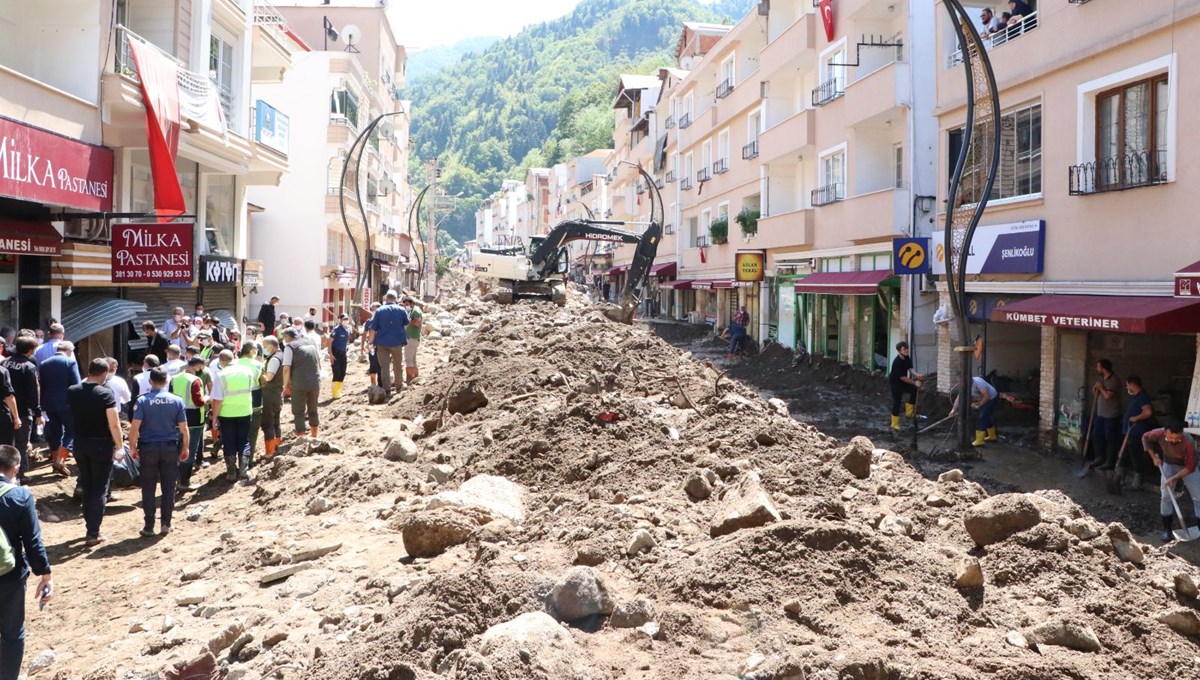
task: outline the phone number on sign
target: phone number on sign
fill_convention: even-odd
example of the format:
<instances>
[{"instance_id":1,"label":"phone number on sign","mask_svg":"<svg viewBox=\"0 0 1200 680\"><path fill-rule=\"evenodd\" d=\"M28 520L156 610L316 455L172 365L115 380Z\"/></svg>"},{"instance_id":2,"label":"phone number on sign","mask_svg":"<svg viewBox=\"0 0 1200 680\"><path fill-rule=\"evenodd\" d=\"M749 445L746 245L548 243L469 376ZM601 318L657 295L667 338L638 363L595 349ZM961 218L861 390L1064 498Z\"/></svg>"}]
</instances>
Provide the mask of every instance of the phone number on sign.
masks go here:
<instances>
[{"instance_id":1,"label":"phone number on sign","mask_svg":"<svg viewBox=\"0 0 1200 680\"><path fill-rule=\"evenodd\" d=\"M167 269L165 270L153 269L148 270L132 271L113 271L113 280L128 279L180 280L191 280L192 275L190 269Z\"/></svg>"}]
</instances>

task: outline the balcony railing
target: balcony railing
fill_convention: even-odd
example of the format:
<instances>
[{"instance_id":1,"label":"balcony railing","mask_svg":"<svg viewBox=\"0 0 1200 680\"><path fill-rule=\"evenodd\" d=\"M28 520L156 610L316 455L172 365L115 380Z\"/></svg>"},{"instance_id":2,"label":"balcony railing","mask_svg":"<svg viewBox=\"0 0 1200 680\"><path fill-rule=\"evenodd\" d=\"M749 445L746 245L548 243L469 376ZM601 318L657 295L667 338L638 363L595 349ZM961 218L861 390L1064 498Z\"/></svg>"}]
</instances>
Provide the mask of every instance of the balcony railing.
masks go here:
<instances>
[{"instance_id":1,"label":"balcony railing","mask_svg":"<svg viewBox=\"0 0 1200 680\"><path fill-rule=\"evenodd\" d=\"M232 92L219 86L207 75L187 70L183 62L156 45L123 26L118 24L114 32L116 43L115 47L114 72L139 82L139 78L129 41L133 40L148 46L177 65L177 80L180 90L180 107L183 115L196 119L204 119L211 110L211 101L215 98L224 116L224 125L227 129L232 124L234 103ZM208 119L214 126L219 124L214 116Z\"/></svg>"},{"instance_id":2,"label":"balcony railing","mask_svg":"<svg viewBox=\"0 0 1200 680\"><path fill-rule=\"evenodd\" d=\"M690 191L693 187L693 183L690 177L685 177L680 180L680 191Z\"/></svg>"},{"instance_id":3,"label":"balcony railing","mask_svg":"<svg viewBox=\"0 0 1200 680\"><path fill-rule=\"evenodd\" d=\"M835 183L829 185L823 186L811 192L811 202L813 206L821 206L830 204L840 201L844 199L844 188L842 183Z\"/></svg>"},{"instance_id":4,"label":"balcony railing","mask_svg":"<svg viewBox=\"0 0 1200 680\"><path fill-rule=\"evenodd\" d=\"M664 189L666 182L661 178L655 178L655 184L656 188L660 190Z\"/></svg>"},{"instance_id":5,"label":"balcony railing","mask_svg":"<svg viewBox=\"0 0 1200 680\"><path fill-rule=\"evenodd\" d=\"M1105 159L1069 167L1069 194L1075 196L1126 190L1162 184L1168 181L1166 169L1166 150L1148 152L1138 152L1115 158Z\"/></svg>"},{"instance_id":6,"label":"balcony railing","mask_svg":"<svg viewBox=\"0 0 1200 680\"><path fill-rule=\"evenodd\" d=\"M742 158L747 160L755 158L759 155L759 144L758 140L756 140L742 147Z\"/></svg>"},{"instance_id":7,"label":"balcony railing","mask_svg":"<svg viewBox=\"0 0 1200 680\"><path fill-rule=\"evenodd\" d=\"M1005 28L981 40L985 49L989 51L1029 32L1038 28L1039 22L1038 12L1035 11L1026 16L1017 24ZM951 53L947 61L947 69L960 64L963 60L961 48Z\"/></svg>"},{"instance_id":8,"label":"balcony railing","mask_svg":"<svg viewBox=\"0 0 1200 680\"><path fill-rule=\"evenodd\" d=\"M635 186L636 192L639 195L645 194L647 190L647 186L641 181L638 181Z\"/></svg>"},{"instance_id":9,"label":"balcony railing","mask_svg":"<svg viewBox=\"0 0 1200 680\"><path fill-rule=\"evenodd\" d=\"M665 122L666 129L671 129L676 127L676 118L673 113L672 115L668 116Z\"/></svg>"},{"instance_id":10,"label":"balcony railing","mask_svg":"<svg viewBox=\"0 0 1200 680\"><path fill-rule=\"evenodd\" d=\"M669 235L676 233L676 229L674 223L667 223L663 229L664 234Z\"/></svg>"},{"instance_id":11,"label":"balcony railing","mask_svg":"<svg viewBox=\"0 0 1200 680\"><path fill-rule=\"evenodd\" d=\"M692 124L692 119L690 113L684 113L679 117L678 127L681 129L685 129Z\"/></svg>"},{"instance_id":12,"label":"balcony railing","mask_svg":"<svg viewBox=\"0 0 1200 680\"><path fill-rule=\"evenodd\" d=\"M722 158L713 163L712 170L713 174L722 174L729 171L728 163L727 159Z\"/></svg>"},{"instance_id":13,"label":"balcony railing","mask_svg":"<svg viewBox=\"0 0 1200 680\"><path fill-rule=\"evenodd\" d=\"M696 178L697 182L703 182L709 180L712 176L710 168L705 167L700 169L696 174Z\"/></svg>"},{"instance_id":14,"label":"balcony railing","mask_svg":"<svg viewBox=\"0 0 1200 680\"><path fill-rule=\"evenodd\" d=\"M711 239L709 235L697 235L695 241L695 247L702 248L711 246Z\"/></svg>"},{"instance_id":15,"label":"balcony railing","mask_svg":"<svg viewBox=\"0 0 1200 680\"><path fill-rule=\"evenodd\" d=\"M835 76L820 84L817 88L813 90L811 100L814 107L822 106L844 95L844 78L841 76Z\"/></svg>"},{"instance_id":16,"label":"balcony railing","mask_svg":"<svg viewBox=\"0 0 1200 680\"><path fill-rule=\"evenodd\" d=\"M726 79L717 86L715 95L717 99L722 99L728 96L732 91L734 87L732 79Z\"/></svg>"},{"instance_id":17,"label":"balcony railing","mask_svg":"<svg viewBox=\"0 0 1200 680\"><path fill-rule=\"evenodd\" d=\"M666 173L666 183L672 183L676 182L678 178L676 170L671 170Z\"/></svg>"},{"instance_id":18,"label":"balcony railing","mask_svg":"<svg viewBox=\"0 0 1200 680\"><path fill-rule=\"evenodd\" d=\"M353 132L357 133L358 129L357 123L353 121L349 118L341 114L331 113L330 115L329 124L332 126L341 126L349 128Z\"/></svg>"}]
</instances>

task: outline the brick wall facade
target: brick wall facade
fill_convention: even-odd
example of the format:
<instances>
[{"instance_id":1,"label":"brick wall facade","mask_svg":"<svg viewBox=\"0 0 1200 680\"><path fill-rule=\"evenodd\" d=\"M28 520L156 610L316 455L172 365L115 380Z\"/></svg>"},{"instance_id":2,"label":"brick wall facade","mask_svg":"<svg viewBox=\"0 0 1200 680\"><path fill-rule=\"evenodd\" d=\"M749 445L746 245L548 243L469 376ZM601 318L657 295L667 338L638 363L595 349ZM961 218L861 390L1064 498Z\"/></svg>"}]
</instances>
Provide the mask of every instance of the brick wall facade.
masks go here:
<instances>
[{"instance_id":1,"label":"brick wall facade","mask_svg":"<svg viewBox=\"0 0 1200 680\"><path fill-rule=\"evenodd\" d=\"M1045 326L1041 329L1039 398L1038 451L1043 455L1050 455L1054 451L1056 439L1055 425L1056 421L1057 383L1059 354L1058 349L1058 328Z\"/></svg>"}]
</instances>

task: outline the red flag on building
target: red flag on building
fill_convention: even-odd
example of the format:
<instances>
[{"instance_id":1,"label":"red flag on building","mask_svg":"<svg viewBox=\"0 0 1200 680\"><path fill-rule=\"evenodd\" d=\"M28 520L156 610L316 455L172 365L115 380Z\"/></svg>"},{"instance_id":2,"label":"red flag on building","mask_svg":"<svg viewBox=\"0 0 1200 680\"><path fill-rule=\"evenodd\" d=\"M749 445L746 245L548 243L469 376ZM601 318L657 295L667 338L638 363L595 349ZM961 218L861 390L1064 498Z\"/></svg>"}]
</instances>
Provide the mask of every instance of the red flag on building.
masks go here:
<instances>
[{"instance_id":1,"label":"red flag on building","mask_svg":"<svg viewBox=\"0 0 1200 680\"><path fill-rule=\"evenodd\" d=\"M162 218L185 213L186 207L175 165L175 160L178 148L181 121L177 64L151 46L129 36L130 49L136 66L146 114L148 145L153 183L155 212Z\"/></svg>"},{"instance_id":2,"label":"red flag on building","mask_svg":"<svg viewBox=\"0 0 1200 680\"><path fill-rule=\"evenodd\" d=\"M820 7L826 35L828 41L833 42L835 33L834 26L834 20L832 6L832 0L821 0Z\"/></svg>"}]
</instances>

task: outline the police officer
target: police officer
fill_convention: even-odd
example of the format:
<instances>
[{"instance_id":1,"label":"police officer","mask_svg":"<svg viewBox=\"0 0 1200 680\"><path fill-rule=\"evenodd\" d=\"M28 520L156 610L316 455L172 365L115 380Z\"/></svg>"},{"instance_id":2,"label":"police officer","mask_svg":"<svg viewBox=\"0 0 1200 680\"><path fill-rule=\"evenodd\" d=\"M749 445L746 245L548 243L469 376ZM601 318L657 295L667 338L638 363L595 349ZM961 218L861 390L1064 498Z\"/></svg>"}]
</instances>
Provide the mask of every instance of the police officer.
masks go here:
<instances>
[{"instance_id":1,"label":"police officer","mask_svg":"<svg viewBox=\"0 0 1200 680\"><path fill-rule=\"evenodd\" d=\"M241 347L239 359L234 363L247 367L252 371L254 376L251 395L252 407L251 422L248 439L248 447L247 466L251 469L254 465L254 454L257 447L258 437L262 422L263 406L263 394L261 388L261 378L263 371L263 362L259 359L260 349L257 343L252 341L248 341Z\"/></svg>"},{"instance_id":2,"label":"police officer","mask_svg":"<svg viewBox=\"0 0 1200 680\"><path fill-rule=\"evenodd\" d=\"M183 371L172 378L170 384L170 392L180 398L184 404L189 436L188 458L180 465L180 490L191 491L197 489L191 480L193 472L200 463L202 455L206 408L208 397L206 387L199 374L206 369L204 360L196 356L188 361Z\"/></svg>"},{"instance_id":3,"label":"police officer","mask_svg":"<svg viewBox=\"0 0 1200 680\"><path fill-rule=\"evenodd\" d=\"M214 379L211 397L212 411L218 425L218 430L224 451L227 479L231 482L249 479L249 437L253 410L252 395L253 388L258 379L257 373L250 366L234 363L233 353L228 350L222 350L219 356L223 367Z\"/></svg>"},{"instance_id":4,"label":"police officer","mask_svg":"<svg viewBox=\"0 0 1200 680\"><path fill-rule=\"evenodd\" d=\"M278 338L272 336L263 339L263 347L267 357L261 380L262 388L262 427L266 457L273 457L281 440L281 414L283 406L283 354L280 350Z\"/></svg>"},{"instance_id":5,"label":"police officer","mask_svg":"<svg viewBox=\"0 0 1200 680\"><path fill-rule=\"evenodd\" d=\"M167 391L168 373L159 366L150 370L150 392L139 397L136 403L129 436L131 457L140 462L140 478L145 523L140 535L154 536L155 506L156 492L160 482L162 487L161 534L165 535L171 532L171 521L175 498L176 484L179 478L179 464L189 458L189 434L183 399Z\"/></svg>"}]
</instances>

